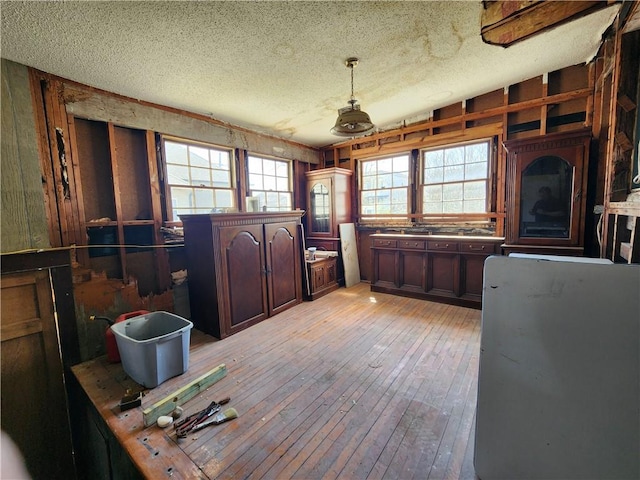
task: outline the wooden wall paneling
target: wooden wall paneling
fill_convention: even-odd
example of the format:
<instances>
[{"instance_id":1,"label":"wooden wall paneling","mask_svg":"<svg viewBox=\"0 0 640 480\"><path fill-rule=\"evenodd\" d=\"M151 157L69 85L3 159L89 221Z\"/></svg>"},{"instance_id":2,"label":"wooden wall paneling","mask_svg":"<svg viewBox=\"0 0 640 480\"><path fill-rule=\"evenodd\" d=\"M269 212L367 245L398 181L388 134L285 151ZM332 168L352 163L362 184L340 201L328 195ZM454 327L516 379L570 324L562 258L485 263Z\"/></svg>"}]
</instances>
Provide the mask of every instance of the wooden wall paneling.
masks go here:
<instances>
[{"instance_id":1,"label":"wooden wall paneling","mask_svg":"<svg viewBox=\"0 0 640 480\"><path fill-rule=\"evenodd\" d=\"M49 146L52 156L52 163L55 181L56 195L60 216L61 234L63 241L63 245L70 245L80 243L81 231L79 220L77 216L77 205L73 172L69 158L69 151L66 146L69 142L68 136L66 111L64 113L64 105L61 105L59 93L62 85L58 82L49 78L45 88L45 103L47 123Z\"/></svg>"},{"instance_id":2,"label":"wooden wall paneling","mask_svg":"<svg viewBox=\"0 0 640 480\"><path fill-rule=\"evenodd\" d=\"M111 161L111 169L113 173L113 181L114 201L117 225L117 237L118 249L123 281L126 282L128 275L126 261L126 249L123 245L125 242L123 219L122 192L120 182L120 178L118 160L118 154L116 144L116 137L114 123L108 122L107 127L109 142L109 149Z\"/></svg>"},{"instance_id":3,"label":"wooden wall paneling","mask_svg":"<svg viewBox=\"0 0 640 480\"><path fill-rule=\"evenodd\" d=\"M164 245L164 237L159 229L163 226L162 205L162 198L159 179L158 161L156 148L155 135L153 131L148 130L145 132L148 178L148 182L150 190L151 216L153 220L153 239L155 245ZM154 252L159 291L163 291L167 289L171 286L171 271L169 265L169 256L168 251L164 248L156 248Z\"/></svg>"},{"instance_id":4,"label":"wooden wall paneling","mask_svg":"<svg viewBox=\"0 0 640 480\"><path fill-rule=\"evenodd\" d=\"M79 158L77 135L74 116L68 115L67 122L69 129L69 144L72 169L74 170L76 182L76 191L79 222L84 234L78 237L77 245L83 246L88 244L88 237L86 233L86 217L84 203L82 183L82 177L79 173L80 169L78 162ZM76 250L76 260L82 265L88 266L90 263L88 249L82 248Z\"/></svg>"},{"instance_id":5,"label":"wooden wall paneling","mask_svg":"<svg viewBox=\"0 0 640 480\"><path fill-rule=\"evenodd\" d=\"M63 245L62 240L60 214L56 197L55 179L52 164L52 153L49 145L44 96L45 81L34 69L28 69L29 75L29 80L32 96L34 116L42 177L43 198L47 215L47 221L49 233L49 242L52 247L58 247Z\"/></svg>"}]
</instances>

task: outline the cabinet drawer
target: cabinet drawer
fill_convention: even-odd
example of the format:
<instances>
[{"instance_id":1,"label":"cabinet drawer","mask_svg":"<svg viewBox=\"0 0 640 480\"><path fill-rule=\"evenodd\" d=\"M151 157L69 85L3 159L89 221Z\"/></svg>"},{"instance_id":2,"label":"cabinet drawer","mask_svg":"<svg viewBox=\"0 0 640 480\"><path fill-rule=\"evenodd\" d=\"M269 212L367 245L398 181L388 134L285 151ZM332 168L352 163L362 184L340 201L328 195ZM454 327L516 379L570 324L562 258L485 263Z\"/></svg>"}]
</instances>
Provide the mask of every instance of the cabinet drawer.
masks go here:
<instances>
[{"instance_id":1,"label":"cabinet drawer","mask_svg":"<svg viewBox=\"0 0 640 480\"><path fill-rule=\"evenodd\" d=\"M397 244L397 240L385 239L374 239L373 246L376 247L396 248Z\"/></svg>"},{"instance_id":2,"label":"cabinet drawer","mask_svg":"<svg viewBox=\"0 0 640 480\"><path fill-rule=\"evenodd\" d=\"M401 240L399 241L398 242L398 247L403 249L407 249L424 250L425 248L425 241L423 240Z\"/></svg>"},{"instance_id":3,"label":"cabinet drawer","mask_svg":"<svg viewBox=\"0 0 640 480\"><path fill-rule=\"evenodd\" d=\"M460 242L460 251L464 252L479 253L485 253L490 254L495 252L495 243L468 242Z\"/></svg>"},{"instance_id":4,"label":"cabinet drawer","mask_svg":"<svg viewBox=\"0 0 640 480\"><path fill-rule=\"evenodd\" d=\"M428 250L452 251L458 251L458 243L455 241L451 241L444 240L440 241L428 241Z\"/></svg>"}]
</instances>

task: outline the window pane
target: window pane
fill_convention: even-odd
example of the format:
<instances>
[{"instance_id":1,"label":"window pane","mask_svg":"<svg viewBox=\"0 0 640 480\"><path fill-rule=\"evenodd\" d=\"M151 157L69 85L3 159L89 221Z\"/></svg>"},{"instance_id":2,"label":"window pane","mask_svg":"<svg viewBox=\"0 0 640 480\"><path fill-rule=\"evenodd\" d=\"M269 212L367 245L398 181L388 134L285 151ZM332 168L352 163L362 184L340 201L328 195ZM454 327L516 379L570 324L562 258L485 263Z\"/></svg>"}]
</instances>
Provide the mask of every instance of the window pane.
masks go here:
<instances>
[{"instance_id":1,"label":"window pane","mask_svg":"<svg viewBox=\"0 0 640 480\"><path fill-rule=\"evenodd\" d=\"M465 165L465 179L468 180L479 179L483 179L487 177L487 165L486 161L484 162L480 162L468 164Z\"/></svg>"},{"instance_id":2,"label":"window pane","mask_svg":"<svg viewBox=\"0 0 640 480\"><path fill-rule=\"evenodd\" d=\"M250 190L251 189L252 190L257 189L255 190L260 190L264 189L262 180L263 179L262 175L258 174L253 174L253 173L249 175Z\"/></svg>"},{"instance_id":3,"label":"window pane","mask_svg":"<svg viewBox=\"0 0 640 480\"><path fill-rule=\"evenodd\" d=\"M408 184L408 173L406 172L401 172L399 173L397 172L393 174L393 185L394 187L401 186L407 186Z\"/></svg>"},{"instance_id":4,"label":"window pane","mask_svg":"<svg viewBox=\"0 0 640 480\"><path fill-rule=\"evenodd\" d=\"M441 213L462 213L463 211L463 204L462 200L458 200L460 201L447 201L443 202L443 212Z\"/></svg>"},{"instance_id":5,"label":"window pane","mask_svg":"<svg viewBox=\"0 0 640 480\"><path fill-rule=\"evenodd\" d=\"M363 176L366 175L373 175L377 174L377 163L373 161L369 161L367 162L363 162Z\"/></svg>"},{"instance_id":6,"label":"window pane","mask_svg":"<svg viewBox=\"0 0 640 480\"><path fill-rule=\"evenodd\" d=\"M279 191L287 191L289 190L288 185L288 178L277 177L276 182L276 189Z\"/></svg>"},{"instance_id":7,"label":"window pane","mask_svg":"<svg viewBox=\"0 0 640 480\"><path fill-rule=\"evenodd\" d=\"M221 188L227 188L231 187L230 172L226 171L218 170L212 170L213 180L213 186Z\"/></svg>"},{"instance_id":8,"label":"window pane","mask_svg":"<svg viewBox=\"0 0 640 480\"><path fill-rule=\"evenodd\" d=\"M468 213L484 213L486 210L485 200L464 200L464 211Z\"/></svg>"},{"instance_id":9,"label":"window pane","mask_svg":"<svg viewBox=\"0 0 640 480\"><path fill-rule=\"evenodd\" d=\"M269 210L273 210L273 207L278 207L278 193L276 192L267 192L266 195L266 203Z\"/></svg>"},{"instance_id":10,"label":"window pane","mask_svg":"<svg viewBox=\"0 0 640 480\"><path fill-rule=\"evenodd\" d=\"M172 207L175 208L181 208L190 207L194 206L193 199L193 192L192 188L173 187L170 189L171 193Z\"/></svg>"},{"instance_id":11,"label":"window pane","mask_svg":"<svg viewBox=\"0 0 640 480\"><path fill-rule=\"evenodd\" d=\"M263 159L263 174L266 175L270 175L275 176L276 172L275 163L273 160L265 159Z\"/></svg>"},{"instance_id":12,"label":"window pane","mask_svg":"<svg viewBox=\"0 0 640 480\"><path fill-rule=\"evenodd\" d=\"M363 177L363 190L371 190L375 189L376 185L376 180L377 180L375 176L366 176L368 177Z\"/></svg>"},{"instance_id":13,"label":"window pane","mask_svg":"<svg viewBox=\"0 0 640 480\"><path fill-rule=\"evenodd\" d=\"M444 151L445 159L445 165L459 165L464 163L464 147L459 147L455 148L449 148Z\"/></svg>"},{"instance_id":14,"label":"window pane","mask_svg":"<svg viewBox=\"0 0 640 480\"><path fill-rule=\"evenodd\" d=\"M444 182L459 181L464 180L464 165L455 165L451 166L444 166Z\"/></svg>"},{"instance_id":15,"label":"window pane","mask_svg":"<svg viewBox=\"0 0 640 480\"><path fill-rule=\"evenodd\" d=\"M442 206L443 206L442 202L425 202L424 205L423 209L423 213L442 213Z\"/></svg>"},{"instance_id":16,"label":"window pane","mask_svg":"<svg viewBox=\"0 0 640 480\"><path fill-rule=\"evenodd\" d=\"M254 157L249 157L248 166L249 172L255 174L262 174L262 159Z\"/></svg>"},{"instance_id":17,"label":"window pane","mask_svg":"<svg viewBox=\"0 0 640 480\"><path fill-rule=\"evenodd\" d=\"M176 185L190 185L189 172L189 168L185 166L179 166L167 164L167 169L168 183Z\"/></svg>"},{"instance_id":18,"label":"window pane","mask_svg":"<svg viewBox=\"0 0 640 480\"><path fill-rule=\"evenodd\" d=\"M283 177L288 178L288 164L285 162L276 162L276 175L279 177Z\"/></svg>"},{"instance_id":19,"label":"window pane","mask_svg":"<svg viewBox=\"0 0 640 480\"><path fill-rule=\"evenodd\" d=\"M229 170L230 154L227 152L218 151L214 150L210 150L211 162L211 166L214 168L218 168L224 170Z\"/></svg>"},{"instance_id":20,"label":"window pane","mask_svg":"<svg viewBox=\"0 0 640 480\"><path fill-rule=\"evenodd\" d=\"M198 189L194 189L194 194L195 206L198 208L206 208L204 207L212 208L214 205L213 194L213 190L207 189Z\"/></svg>"},{"instance_id":21,"label":"window pane","mask_svg":"<svg viewBox=\"0 0 640 480\"><path fill-rule=\"evenodd\" d=\"M457 183L455 184L447 184L443 185L443 197L444 201L459 200L463 199L463 183Z\"/></svg>"},{"instance_id":22,"label":"window pane","mask_svg":"<svg viewBox=\"0 0 640 480\"><path fill-rule=\"evenodd\" d=\"M482 143L480 144L467 145L465 148L466 160L467 163L482 162L486 162L488 155L488 143Z\"/></svg>"},{"instance_id":23,"label":"window pane","mask_svg":"<svg viewBox=\"0 0 640 480\"><path fill-rule=\"evenodd\" d=\"M392 185L392 174L388 173L389 174L382 174L378 175L377 180L377 188L379 189L390 188Z\"/></svg>"},{"instance_id":24,"label":"window pane","mask_svg":"<svg viewBox=\"0 0 640 480\"><path fill-rule=\"evenodd\" d=\"M406 207L407 201L407 190L405 189L393 189L392 192L392 203L397 204L404 204Z\"/></svg>"},{"instance_id":25,"label":"window pane","mask_svg":"<svg viewBox=\"0 0 640 480\"><path fill-rule=\"evenodd\" d=\"M392 159L383 159L378 161L378 172L379 174L391 172L392 170Z\"/></svg>"},{"instance_id":26,"label":"window pane","mask_svg":"<svg viewBox=\"0 0 640 480\"><path fill-rule=\"evenodd\" d=\"M393 171L396 172L407 172L408 170L408 156L404 155L406 156L397 157L393 158Z\"/></svg>"},{"instance_id":27,"label":"window pane","mask_svg":"<svg viewBox=\"0 0 640 480\"><path fill-rule=\"evenodd\" d=\"M292 208L291 195L292 194L284 193L280 193L279 196L279 203L282 209L289 210Z\"/></svg>"},{"instance_id":28,"label":"window pane","mask_svg":"<svg viewBox=\"0 0 640 480\"><path fill-rule=\"evenodd\" d=\"M165 142L165 155L167 164L172 163L176 164L187 165L187 145L178 144L173 142Z\"/></svg>"},{"instance_id":29,"label":"window pane","mask_svg":"<svg viewBox=\"0 0 640 480\"><path fill-rule=\"evenodd\" d=\"M434 186L428 186L424 187L424 201L429 203L434 202L442 202L442 185L436 185Z\"/></svg>"},{"instance_id":30,"label":"window pane","mask_svg":"<svg viewBox=\"0 0 640 480\"><path fill-rule=\"evenodd\" d=\"M469 182L465 183L464 188L464 200L484 200L486 196L486 181L479 181Z\"/></svg>"},{"instance_id":31,"label":"window pane","mask_svg":"<svg viewBox=\"0 0 640 480\"><path fill-rule=\"evenodd\" d=\"M191 168L191 184L199 186L212 186L212 182L210 178L211 170L202 168Z\"/></svg>"},{"instance_id":32,"label":"window pane","mask_svg":"<svg viewBox=\"0 0 640 480\"><path fill-rule=\"evenodd\" d=\"M264 190L276 190L276 178L272 176L265 176L263 177L264 187L263 185Z\"/></svg>"},{"instance_id":33,"label":"window pane","mask_svg":"<svg viewBox=\"0 0 640 480\"><path fill-rule=\"evenodd\" d=\"M442 183L444 176L444 168L440 167L441 168L427 168L425 171L425 178L424 183L427 184Z\"/></svg>"},{"instance_id":34,"label":"window pane","mask_svg":"<svg viewBox=\"0 0 640 480\"><path fill-rule=\"evenodd\" d=\"M425 162L425 167L430 168L439 167L443 166L443 159L444 153L442 150L425 152L424 158Z\"/></svg>"},{"instance_id":35,"label":"window pane","mask_svg":"<svg viewBox=\"0 0 640 480\"><path fill-rule=\"evenodd\" d=\"M361 195L361 201L362 205L373 206L375 206L376 192L372 192L368 191L370 192L362 192Z\"/></svg>"},{"instance_id":36,"label":"window pane","mask_svg":"<svg viewBox=\"0 0 640 480\"><path fill-rule=\"evenodd\" d=\"M193 166L204 167L208 168L210 165L208 153L208 149L203 148L194 146L189 146L189 154L190 164Z\"/></svg>"},{"instance_id":37,"label":"window pane","mask_svg":"<svg viewBox=\"0 0 640 480\"><path fill-rule=\"evenodd\" d=\"M233 207L234 204L232 195L232 191L228 190L215 190L215 203L216 207L221 208L226 208Z\"/></svg>"}]
</instances>

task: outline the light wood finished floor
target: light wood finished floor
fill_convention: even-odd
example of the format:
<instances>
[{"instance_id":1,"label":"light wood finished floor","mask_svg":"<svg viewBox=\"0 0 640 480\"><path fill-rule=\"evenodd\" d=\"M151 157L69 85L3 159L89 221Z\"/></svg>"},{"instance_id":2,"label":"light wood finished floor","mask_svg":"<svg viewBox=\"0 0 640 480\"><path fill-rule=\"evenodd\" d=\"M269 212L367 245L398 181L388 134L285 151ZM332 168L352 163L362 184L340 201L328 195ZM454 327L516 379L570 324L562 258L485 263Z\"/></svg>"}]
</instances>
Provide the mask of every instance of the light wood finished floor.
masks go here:
<instances>
[{"instance_id":1,"label":"light wood finished floor","mask_svg":"<svg viewBox=\"0 0 640 480\"><path fill-rule=\"evenodd\" d=\"M226 362L229 375L210 389L207 399L192 400L185 406L187 411L203 408L209 400L229 396L240 417L234 421L197 432L178 443L208 478L286 479L375 478L404 479L476 479L472 466L480 329L480 311L466 308L370 292L368 284L363 283L349 289L343 288L313 302L307 302L215 344L208 367ZM194 364L189 369L205 369L205 365Z\"/></svg>"}]
</instances>

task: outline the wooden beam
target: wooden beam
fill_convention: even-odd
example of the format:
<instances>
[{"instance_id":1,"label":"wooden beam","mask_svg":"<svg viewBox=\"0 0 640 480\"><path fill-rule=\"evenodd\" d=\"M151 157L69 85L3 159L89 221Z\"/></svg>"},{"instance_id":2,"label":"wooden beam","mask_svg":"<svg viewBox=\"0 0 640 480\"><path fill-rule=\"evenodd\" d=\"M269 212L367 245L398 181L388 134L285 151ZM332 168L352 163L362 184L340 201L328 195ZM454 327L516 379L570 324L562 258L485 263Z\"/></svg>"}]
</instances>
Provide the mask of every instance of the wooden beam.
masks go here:
<instances>
[{"instance_id":1,"label":"wooden beam","mask_svg":"<svg viewBox=\"0 0 640 480\"><path fill-rule=\"evenodd\" d=\"M147 408L143 410L143 417L144 425L147 426L154 424L159 416L166 415L172 412L176 406L180 406L207 388L226 376L227 370L225 364L221 364L201 376Z\"/></svg>"},{"instance_id":2,"label":"wooden beam","mask_svg":"<svg viewBox=\"0 0 640 480\"><path fill-rule=\"evenodd\" d=\"M507 47L517 42L555 26L562 24L608 6L608 2L596 1L523 1L500 0L486 3L481 20L481 32L482 38L485 43Z\"/></svg>"}]
</instances>

